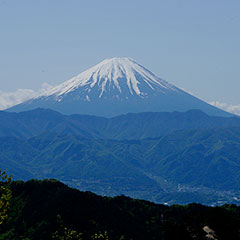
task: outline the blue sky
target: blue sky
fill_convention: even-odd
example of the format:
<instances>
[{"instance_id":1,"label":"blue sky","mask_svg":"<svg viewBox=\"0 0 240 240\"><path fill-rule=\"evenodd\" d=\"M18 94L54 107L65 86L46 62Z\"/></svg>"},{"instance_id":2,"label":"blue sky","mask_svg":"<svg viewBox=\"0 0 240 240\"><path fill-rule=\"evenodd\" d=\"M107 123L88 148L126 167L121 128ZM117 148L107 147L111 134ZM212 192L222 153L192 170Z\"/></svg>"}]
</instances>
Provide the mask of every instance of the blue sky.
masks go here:
<instances>
[{"instance_id":1,"label":"blue sky","mask_svg":"<svg viewBox=\"0 0 240 240\"><path fill-rule=\"evenodd\" d=\"M119 1L109 0L43 0L39 1L27 0L0 0L0 100L2 94L14 93L20 89L31 89L35 91L41 88L43 83L56 85L76 75L106 58L117 56L124 56L131 57L167 81L192 93L196 96L207 101L218 101L224 103L236 105L240 105L240 66L240 0L151 0L146 1L136 0L123 0Z\"/></svg>"}]
</instances>

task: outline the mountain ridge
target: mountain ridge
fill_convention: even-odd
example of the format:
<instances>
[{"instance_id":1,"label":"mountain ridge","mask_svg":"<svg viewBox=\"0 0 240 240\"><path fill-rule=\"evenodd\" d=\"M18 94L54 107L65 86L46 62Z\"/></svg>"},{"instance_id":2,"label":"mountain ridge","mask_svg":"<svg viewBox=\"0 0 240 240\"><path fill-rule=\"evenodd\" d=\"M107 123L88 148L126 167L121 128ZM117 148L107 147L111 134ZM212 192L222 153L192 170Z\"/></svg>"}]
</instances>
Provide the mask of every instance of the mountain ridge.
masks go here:
<instances>
[{"instance_id":1,"label":"mountain ridge","mask_svg":"<svg viewBox=\"0 0 240 240\"><path fill-rule=\"evenodd\" d=\"M222 117L210 116L199 110L192 110L185 112L162 112L156 113L152 112L140 113L131 113L109 118L97 116L75 114L71 115L65 115L50 109L44 109L38 108L38 109L17 113L8 112L4 111L0 111L0 118L1 122L0 131L0 136L13 136L21 138L29 138L40 134L46 131L50 131L58 133L73 133L88 138L119 139L119 140L128 139L132 139L155 138L169 133L173 131L185 129L191 129L225 127L236 127L240 126L240 118L235 116L226 118Z\"/></svg>"},{"instance_id":2,"label":"mountain ridge","mask_svg":"<svg viewBox=\"0 0 240 240\"><path fill-rule=\"evenodd\" d=\"M0 226L0 234L2 239L9 240L29 239L34 240L42 240L53 239L53 235L63 239L69 238L89 240L95 239L130 240L144 240L148 239L155 240L174 240L178 239L191 240L207 239L206 237L207 233L212 239L231 240L239 239L240 207L233 204L228 204L218 207L209 207L194 203L187 205L174 205L170 206L155 204L151 202L130 198L125 196L111 197L104 197L96 195L90 192L84 192L74 189L68 187L62 183L52 179L39 181L33 180L27 182L17 181L11 183L12 197L7 221ZM73 237L77 235L81 237Z\"/></svg>"}]
</instances>

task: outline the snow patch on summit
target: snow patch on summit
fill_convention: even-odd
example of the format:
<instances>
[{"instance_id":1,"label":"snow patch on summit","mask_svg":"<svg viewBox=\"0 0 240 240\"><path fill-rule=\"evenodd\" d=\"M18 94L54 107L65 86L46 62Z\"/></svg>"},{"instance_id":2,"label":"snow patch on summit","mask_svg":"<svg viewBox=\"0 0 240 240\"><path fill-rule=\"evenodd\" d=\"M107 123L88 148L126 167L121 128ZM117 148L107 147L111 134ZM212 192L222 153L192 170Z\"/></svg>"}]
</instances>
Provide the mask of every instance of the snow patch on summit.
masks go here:
<instances>
[{"instance_id":1,"label":"snow patch on summit","mask_svg":"<svg viewBox=\"0 0 240 240\"><path fill-rule=\"evenodd\" d=\"M73 78L57 86L44 94L44 96L51 96L55 94L56 98L76 90L79 88L84 88L84 92L86 92L85 98L89 101L91 97L91 91L96 88L100 99L104 94L104 93L109 92L113 89L117 89L121 96L123 92L126 85L130 94L139 96L144 97L148 95L148 93L157 90L163 92L166 90L177 91L181 90L163 80L159 78L151 72L130 58L116 58L106 59L95 66L85 71Z\"/></svg>"}]
</instances>

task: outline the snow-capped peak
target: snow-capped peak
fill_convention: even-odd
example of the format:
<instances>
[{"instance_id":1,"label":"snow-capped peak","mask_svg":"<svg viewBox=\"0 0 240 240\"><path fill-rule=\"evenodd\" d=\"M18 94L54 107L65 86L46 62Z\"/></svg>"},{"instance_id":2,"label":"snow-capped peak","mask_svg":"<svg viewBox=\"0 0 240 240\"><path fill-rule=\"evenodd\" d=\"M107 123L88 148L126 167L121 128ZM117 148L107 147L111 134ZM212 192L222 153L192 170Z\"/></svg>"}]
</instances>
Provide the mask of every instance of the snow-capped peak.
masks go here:
<instances>
[{"instance_id":1,"label":"snow-capped peak","mask_svg":"<svg viewBox=\"0 0 240 240\"><path fill-rule=\"evenodd\" d=\"M120 57L115 57L110 59L106 59L93 67L85 71L73 78L57 86L49 91L43 95L47 96L54 95L58 97L66 94L76 90L76 89L84 87L85 88L86 98L89 102L89 95L94 88L96 88L98 92L98 97L101 98L105 92L109 91L112 89L117 89L120 95L123 93L124 85L126 85L131 95L146 96L150 90L156 90L164 92L166 89L170 90L177 91L178 89L172 85L161 79L145 68L132 59L126 57L118 58Z\"/></svg>"},{"instance_id":2,"label":"snow-capped peak","mask_svg":"<svg viewBox=\"0 0 240 240\"><path fill-rule=\"evenodd\" d=\"M224 116L226 113L200 100L193 96L161 79L132 59L130 58L116 58L106 59L95 66L83 72L77 76L49 90L44 93L26 101L7 110L10 111L24 111L34 109L39 107L44 108L50 108L65 114L83 114L110 117L128 113L178 111L186 111L192 109L200 109L207 113L218 116Z\"/></svg>"}]
</instances>

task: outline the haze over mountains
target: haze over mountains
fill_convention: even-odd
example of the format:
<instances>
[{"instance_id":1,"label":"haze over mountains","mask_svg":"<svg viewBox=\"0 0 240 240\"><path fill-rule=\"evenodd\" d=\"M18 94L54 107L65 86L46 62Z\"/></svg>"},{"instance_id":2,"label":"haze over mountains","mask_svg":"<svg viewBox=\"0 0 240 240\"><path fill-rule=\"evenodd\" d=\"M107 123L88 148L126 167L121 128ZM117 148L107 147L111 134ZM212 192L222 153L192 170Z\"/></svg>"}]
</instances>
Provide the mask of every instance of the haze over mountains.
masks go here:
<instances>
[{"instance_id":1,"label":"haze over mountains","mask_svg":"<svg viewBox=\"0 0 240 240\"><path fill-rule=\"evenodd\" d=\"M122 140L126 139L131 140L149 138L154 138L162 136L178 130L205 129L236 127L240 127L240 118L235 116L227 118L224 117L210 116L199 110L190 110L186 112L164 112L154 113L150 112L146 113L131 113L110 118L86 115L80 115L76 114L70 115L64 115L58 112L48 109L43 109L39 108L34 110L16 113L0 111L0 117L1 121L0 130L0 137L9 136L25 139L39 135L49 131L61 134L66 134L70 133L91 139L109 139Z\"/></svg>"},{"instance_id":2,"label":"haze over mountains","mask_svg":"<svg viewBox=\"0 0 240 240\"><path fill-rule=\"evenodd\" d=\"M63 115L52 110L38 109L19 113L0 112L1 125L0 130L0 165L15 177L13 179L56 178L76 188L83 190L88 190L105 195L115 195L124 194L157 202L178 203L200 202L206 204L217 204L225 202L238 203L240 194L238 182L240 175L240 118L236 117L229 118L209 116L198 110L192 110L184 113L178 112L147 113L129 114L108 118L84 115Z\"/></svg>"},{"instance_id":3,"label":"haze over mountains","mask_svg":"<svg viewBox=\"0 0 240 240\"><path fill-rule=\"evenodd\" d=\"M192 109L199 109L211 115L220 116L230 116L230 114L208 104L167 82L153 74L153 73L130 58L114 58L105 60L75 77L32 99L8 109L10 111L23 111L38 108L49 108L65 114L77 114L75 113L110 117L128 113L174 111L186 111Z\"/></svg>"},{"instance_id":4,"label":"haze over mountains","mask_svg":"<svg viewBox=\"0 0 240 240\"><path fill-rule=\"evenodd\" d=\"M240 118L214 107L161 79L145 68L130 58L111 58L104 61L77 76L42 94L25 102L0 113L0 166L13 175L15 179L48 178L56 178L76 188L83 190L90 190L103 195L117 195L122 194L168 204L175 203L188 203L194 201L213 205L227 202L240 203L240 190L239 186L240 172Z\"/></svg>"}]
</instances>

